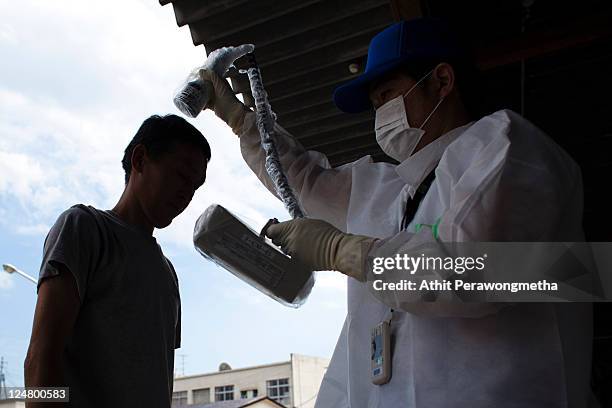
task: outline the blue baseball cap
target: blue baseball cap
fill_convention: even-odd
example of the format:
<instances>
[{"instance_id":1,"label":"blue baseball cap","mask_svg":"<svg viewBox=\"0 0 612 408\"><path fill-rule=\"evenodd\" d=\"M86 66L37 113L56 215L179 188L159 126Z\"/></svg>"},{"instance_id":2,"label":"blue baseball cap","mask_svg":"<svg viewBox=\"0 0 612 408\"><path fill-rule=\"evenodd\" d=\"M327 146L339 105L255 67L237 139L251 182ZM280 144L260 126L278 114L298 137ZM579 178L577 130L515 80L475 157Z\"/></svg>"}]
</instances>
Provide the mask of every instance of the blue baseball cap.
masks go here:
<instances>
[{"instance_id":1,"label":"blue baseball cap","mask_svg":"<svg viewBox=\"0 0 612 408\"><path fill-rule=\"evenodd\" d=\"M372 105L369 96L369 88L370 84L403 65L428 59L441 58L452 58L464 55L465 51L459 44L456 36L451 31L448 25L441 20L432 18L417 18L411 20L395 23L372 38L369 46L365 72L358 77L336 88L333 95L334 102L339 109L348 113L357 113L371 109Z\"/></svg>"}]
</instances>

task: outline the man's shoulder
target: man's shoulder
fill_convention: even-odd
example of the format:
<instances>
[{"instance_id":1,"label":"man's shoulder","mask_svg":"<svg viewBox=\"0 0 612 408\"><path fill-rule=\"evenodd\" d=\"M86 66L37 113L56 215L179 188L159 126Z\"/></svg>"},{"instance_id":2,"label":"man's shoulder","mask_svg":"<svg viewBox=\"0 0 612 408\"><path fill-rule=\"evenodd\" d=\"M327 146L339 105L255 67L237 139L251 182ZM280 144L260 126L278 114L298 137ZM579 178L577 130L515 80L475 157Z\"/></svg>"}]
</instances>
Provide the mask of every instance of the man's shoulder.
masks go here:
<instances>
[{"instance_id":1,"label":"man's shoulder","mask_svg":"<svg viewBox=\"0 0 612 408\"><path fill-rule=\"evenodd\" d=\"M489 147L493 149L509 149L511 145L516 150L537 150L550 153L559 154L559 146L551 137L533 123L521 115L509 109L502 109L485 116L474 122L453 142L454 148L468 145L471 151L477 151Z\"/></svg>"},{"instance_id":2,"label":"man's shoulder","mask_svg":"<svg viewBox=\"0 0 612 408\"><path fill-rule=\"evenodd\" d=\"M90 205L79 203L71 206L65 210L59 215L58 219L68 219L82 221L87 222L87 220L94 221L95 217L101 211Z\"/></svg>"},{"instance_id":3,"label":"man's shoulder","mask_svg":"<svg viewBox=\"0 0 612 408\"><path fill-rule=\"evenodd\" d=\"M579 167L572 157L550 136L533 123L521 115L509 109L502 109L484 117L472 124L454 143L453 149L465 155L464 159L471 162L482 158L505 157L505 161L524 167L525 171L532 172L538 170L545 172L554 177L575 178L580 172Z\"/></svg>"},{"instance_id":4,"label":"man's shoulder","mask_svg":"<svg viewBox=\"0 0 612 408\"><path fill-rule=\"evenodd\" d=\"M502 109L485 116L473 124L474 126L491 127L499 131L486 134L479 134L483 137L503 137L511 141L519 139L524 139L535 145L539 143L548 145L552 144L556 144L552 138L543 130L522 115L510 109Z\"/></svg>"},{"instance_id":5,"label":"man's shoulder","mask_svg":"<svg viewBox=\"0 0 612 408\"><path fill-rule=\"evenodd\" d=\"M446 147L441 162L448 160L461 167L460 162L467 167L467 164L486 156L505 154L509 150L511 136L510 136L513 119L513 112L506 110L500 110L472 122Z\"/></svg>"},{"instance_id":6,"label":"man's shoulder","mask_svg":"<svg viewBox=\"0 0 612 408\"><path fill-rule=\"evenodd\" d=\"M467 129L459 140L463 139L465 142L466 136L475 139L479 139L487 142L496 139L508 139L512 128L522 124L525 119L514 111L507 109L502 109L486 115L475 121Z\"/></svg>"},{"instance_id":7,"label":"man's shoulder","mask_svg":"<svg viewBox=\"0 0 612 408\"><path fill-rule=\"evenodd\" d=\"M74 204L59 214L55 223L52 229L69 227L78 230L88 231L91 232L98 228L100 220L100 213L101 211L90 205L82 204Z\"/></svg>"},{"instance_id":8,"label":"man's shoulder","mask_svg":"<svg viewBox=\"0 0 612 408\"><path fill-rule=\"evenodd\" d=\"M513 157L532 160L535 165L542 165L550 171L557 172L568 172L567 176L575 176L580 173L579 166L571 155L550 135L540 128L535 124L518 113L506 109L495 113L506 118L509 124L508 137L511 143L515 145L517 151L512 153Z\"/></svg>"},{"instance_id":9,"label":"man's shoulder","mask_svg":"<svg viewBox=\"0 0 612 408\"><path fill-rule=\"evenodd\" d=\"M520 114L510 109L502 109L484 116L479 119L474 121L472 125L468 129L472 130L482 128L492 128L498 130L497 134L498 136L505 133L510 133L511 131L526 127L530 129L536 129L540 132L543 132L536 127L533 123Z\"/></svg>"},{"instance_id":10,"label":"man's shoulder","mask_svg":"<svg viewBox=\"0 0 612 408\"><path fill-rule=\"evenodd\" d=\"M85 214L93 215L91 214L95 211L101 211L92 206L82 203L78 203L73 205L66 209L63 213L69 214L77 216L82 216Z\"/></svg>"}]
</instances>

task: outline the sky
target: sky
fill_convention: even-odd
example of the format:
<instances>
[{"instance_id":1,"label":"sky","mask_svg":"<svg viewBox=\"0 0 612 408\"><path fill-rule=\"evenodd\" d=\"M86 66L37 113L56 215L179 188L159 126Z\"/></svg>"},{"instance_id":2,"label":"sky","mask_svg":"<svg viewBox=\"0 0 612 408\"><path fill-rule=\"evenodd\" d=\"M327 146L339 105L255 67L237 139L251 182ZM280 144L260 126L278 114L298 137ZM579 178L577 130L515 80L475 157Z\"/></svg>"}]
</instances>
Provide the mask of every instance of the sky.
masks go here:
<instances>
[{"instance_id":1,"label":"sky","mask_svg":"<svg viewBox=\"0 0 612 408\"><path fill-rule=\"evenodd\" d=\"M38 276L44 239L59 214L74 204L83 203L102 209L112 209L123 191L123 171L120 165L123 151L144 119L153 114L178 113L171 99L189 72L205 61L206 49L193 46L188 27L177 27L171 5L163 7L155 0L108 0L103 2L63 0L59 3L45 0L0 1L0 195L0 263L10 263L33 276ZM213 151L205 185L197 191L191 204L169 227L153 233L178 272L182 303L182 347L176 351L176 373L188 375L216 371L222 361L235 368L288 360L291 352L330 358L346 314L346 279L336 272L319 272L312 294L300 309L290 309L272 300L197 254L192 244L194 220L212 203L221 204L259 231L268 218L290 219L282 205L262 186L241 158L238 141L229 128L210 112L204 112L191 121L207 138ZM6 362L5 374L7 386L23 386L23 364L29 340L36 297L36 286L25 279L0 271L0 354Z\"/></svg>"}]
</instances>

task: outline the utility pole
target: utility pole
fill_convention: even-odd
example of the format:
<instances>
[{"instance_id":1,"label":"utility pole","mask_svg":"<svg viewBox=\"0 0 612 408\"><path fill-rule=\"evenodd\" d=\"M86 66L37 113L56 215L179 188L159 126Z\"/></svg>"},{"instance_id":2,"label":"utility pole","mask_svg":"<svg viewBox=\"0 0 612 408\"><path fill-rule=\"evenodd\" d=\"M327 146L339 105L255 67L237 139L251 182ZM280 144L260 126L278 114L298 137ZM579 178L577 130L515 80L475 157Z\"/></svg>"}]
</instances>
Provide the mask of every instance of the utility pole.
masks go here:
<instances>
[{"instance_id":1,"label":"utility pole","mask_svg":"<svg viewBox=\"0 0 612 408\"><path fill-rule=\"evenodd\" d=\"M185 362L186 354L179 354L177 355L181 358L180 373L181 373L180 376L185 376ZM179 370L174 370L177 371Z\"/></svg>"},{"instance_id":2,"label":"utility pole","mask_svg":"<svg viewBox=\"0 0 612 408\"><path fill-rule=\"evenodd\" d=\"M179 353L175 354L174 367L174 378L178 378L179 377L184 376L185 368L185 354L177 354ZM180 359L180 364L178 361L179 357Z\"/></svg>"},{"instance_id":3,"label":"utility pole","mask_svg":"<svg viewBox=\"0 0 612 408\"><path fill-rule=\"evenodd\" d=\"M6 361L5 361L3 356L1 357L0 358L0 400L3 400L8 399L7 394L6 386L4 369L6 365Z\"/></svg>"}]
</instances>

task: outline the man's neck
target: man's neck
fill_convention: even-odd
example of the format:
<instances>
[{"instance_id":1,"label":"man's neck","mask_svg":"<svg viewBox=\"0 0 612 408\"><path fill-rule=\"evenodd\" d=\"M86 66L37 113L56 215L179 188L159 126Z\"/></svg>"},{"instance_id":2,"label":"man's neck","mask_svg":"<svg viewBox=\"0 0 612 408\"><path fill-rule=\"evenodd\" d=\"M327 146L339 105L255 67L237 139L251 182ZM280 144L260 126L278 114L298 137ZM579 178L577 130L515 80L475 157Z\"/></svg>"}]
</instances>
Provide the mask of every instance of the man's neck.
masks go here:
<instances>
[{"instance_id":1,"label":"man's neck","mask_svg":"<svg viewBox=\"0 0 612 408\"><path fill-rule=\"evenodd\" d=\"M463 104L455 103L450 106L444 116L446 120L442 121L442 126L440 132L440 136L445 134L456 128L464 125L470 122L470 117Z\"/></svg>"},{"instance_id":2,"label":"man's neck","mask_svg":"<svg viewBox=\"0 0 612 408\"><path fill-rule=\"evenodd\" d=\"M152 236L154 227L147 218L142 208L136 199L134 199L132 194L130 194L129 187L126 187L119 201L111 211L117 215L123 221Z\"/></svg>"},{"instance_id":3,"label":"man's neck","mask_svg":"<svg viewBox=\"0 0 612 408\"><path fill-rule=\"evenodd\" d=\"M433 133L427 132L425 134L417 146L413 154L420 150L430 143L454 129L469 123L470 122L470 118L467 112L462 105L454 105L445 111L440 113L444 119L442 122L438 131Z\"/></svg>"}]
</instances>

